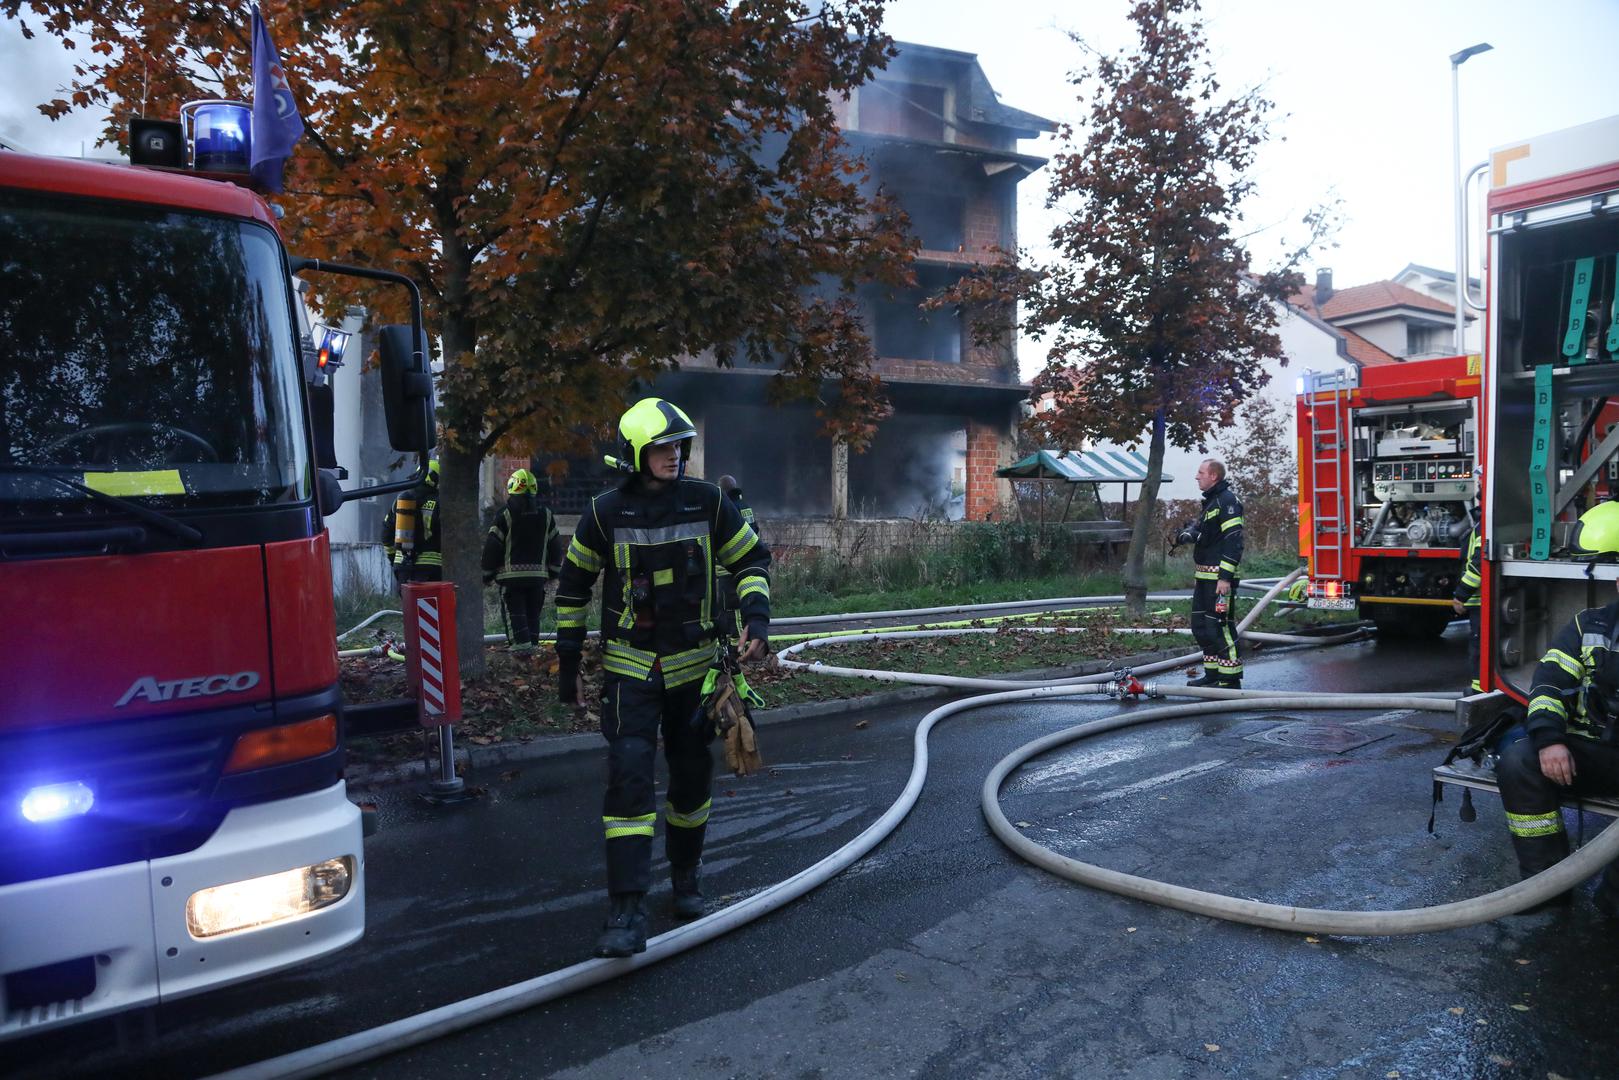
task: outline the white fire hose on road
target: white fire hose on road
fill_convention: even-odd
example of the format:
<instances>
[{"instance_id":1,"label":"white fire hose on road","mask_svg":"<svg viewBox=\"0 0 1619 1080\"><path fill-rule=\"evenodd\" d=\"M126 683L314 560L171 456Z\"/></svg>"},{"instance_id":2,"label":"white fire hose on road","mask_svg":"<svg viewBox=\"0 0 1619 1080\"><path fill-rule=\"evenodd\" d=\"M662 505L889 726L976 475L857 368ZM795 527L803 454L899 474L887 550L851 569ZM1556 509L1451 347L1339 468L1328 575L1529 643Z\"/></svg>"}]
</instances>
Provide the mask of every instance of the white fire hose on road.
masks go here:
<instances>
[{"instance_id":1,"label":"white fire hose on road","mask_svg":"<svg viewBox=\"0 0 1619 1080\"><path fill-rule=\"evenodd\" d=\"M1576 886L1619 855L1619 828L1610 828L1554 867L1525 881L1477 897L1423 909L1366 911L1301 908L1220 895L1107 869L1061 856L1027 839L1009 823L999 808L999 791L1007 776L1024 762L1048 750L1088 736L1148 722L1224 712L1307 708L1454 711L1454 694L1310 694L1170 686L1164 692L1206 699L1194 704L1126 711L1035 740L1004 757L984 779L980 805L992 832L1021 857L1069 880L1182 910L1284 931L1361 936L1435 932L1477 924L1528 908ZM266 1080L316 1076L361 1064L619 978L736 930L821 886L868 854L897 828L919 800L929 769L928 738L937 723L963 712L998 705L1113 693L1110 674L1086 676L1085 681L1008 690L1006 682L992 682L1001 691L946 703L928 712L913 732L913 765L904 789L888 809L854 839L798 873L732 905L649 940L645 953L623 959L594 959L338 1039L219 1074L234 1080ZM1288 577L1272 586L1243 625L1293 579ZM1175 667L1186 659L1162 662Z\"/></svg>"}]
</instances>

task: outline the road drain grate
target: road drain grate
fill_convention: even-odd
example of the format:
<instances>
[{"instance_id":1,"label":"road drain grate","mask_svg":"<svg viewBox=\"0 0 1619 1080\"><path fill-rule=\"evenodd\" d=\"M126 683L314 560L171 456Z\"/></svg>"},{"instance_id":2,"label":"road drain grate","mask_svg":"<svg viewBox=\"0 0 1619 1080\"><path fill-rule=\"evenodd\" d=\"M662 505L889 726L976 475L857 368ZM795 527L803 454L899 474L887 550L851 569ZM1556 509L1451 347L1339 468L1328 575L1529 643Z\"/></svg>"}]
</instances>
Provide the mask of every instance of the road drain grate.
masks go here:
<instances>
[{"instance_id":1,"label":"road drain grate","mask_svg":"<svg viewBox=\"0 0 1619 1080\"><path fill-rule=\"evenodd\" d=\"M1362 727L1349 727L1341 724L1301 721L1282 724L1261 732L1245 736L1250 740L1330 753L1344 753L1392 735L1393 730Z\"/></svg>"}]
</instances>

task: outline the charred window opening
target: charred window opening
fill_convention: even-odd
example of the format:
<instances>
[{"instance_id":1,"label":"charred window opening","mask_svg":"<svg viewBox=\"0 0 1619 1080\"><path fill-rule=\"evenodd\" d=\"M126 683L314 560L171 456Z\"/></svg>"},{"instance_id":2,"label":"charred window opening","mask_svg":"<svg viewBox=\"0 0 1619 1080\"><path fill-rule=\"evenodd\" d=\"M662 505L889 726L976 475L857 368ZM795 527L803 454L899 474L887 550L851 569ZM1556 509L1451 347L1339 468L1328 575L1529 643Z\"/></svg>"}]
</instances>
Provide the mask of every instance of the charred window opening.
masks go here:
<instances>
[{"instance_id":1,"label":"charred window opening","mask_svg":"<svg viewBox=\"0 0 1619 1080\"><path fill-rule=\"evenodd\" d=\"M962 249L965 242L965 228L966 200L963 194L923 190L904 191L899 197L900 205L910 219L910 231L918 240L922 249L931 251L954 252Z\"/></svg>"},{"instance_id":2,"label":"charred window opening","mask_svg":"<svg viewBox=\"0 0 1619 1080\"><path fill-rule=\"evenodd\" d=\"M879 290L869 291L865 298L875 350L879 359L925 361L958 364L962 361L963 320L960 307L950 306L931 311L923 308L924 302L958 279L959 273L941 269L918 267L917 287L886 292Z\"/></svg>"},{"instance_id":3,"label":"charred window opening","mask_svg":"<svg viewBox=\"0 0 1619 1080\"><path fill-rule=\"evenodd\" d=\"M944 87L892 80L878 79L861 88L859 100L859 129L864 132L935 141L946 141L945 105L947 92Z\"/></svg>"}]
</instances>

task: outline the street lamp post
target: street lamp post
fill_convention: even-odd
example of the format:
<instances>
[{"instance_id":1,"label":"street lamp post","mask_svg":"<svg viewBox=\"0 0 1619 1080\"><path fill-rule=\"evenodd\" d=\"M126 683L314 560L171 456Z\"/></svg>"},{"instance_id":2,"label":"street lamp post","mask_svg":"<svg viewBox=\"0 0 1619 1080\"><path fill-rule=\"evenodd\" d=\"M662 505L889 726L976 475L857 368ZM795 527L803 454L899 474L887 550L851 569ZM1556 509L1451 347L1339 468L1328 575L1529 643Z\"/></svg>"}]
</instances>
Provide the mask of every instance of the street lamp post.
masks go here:
<instances>
[{"instance_id":1,"label":"street lamp post","mask_svg":"<svg viewBox=\"0 0 1619 1080\"><path fill-rule=\"evenodd\" d=\"M1487 43L1477 43L1451 55L1453 134L1453 187L1455 242L1454 350L1458 354L1465 353L1465 291L1467 287L1467 269L1463 264L1465 256L1465 207L1466 199L1461 174L1459 95L1459 67L1473 56L1490 50L1494 47Z\"/></svg>"}]
</instances>

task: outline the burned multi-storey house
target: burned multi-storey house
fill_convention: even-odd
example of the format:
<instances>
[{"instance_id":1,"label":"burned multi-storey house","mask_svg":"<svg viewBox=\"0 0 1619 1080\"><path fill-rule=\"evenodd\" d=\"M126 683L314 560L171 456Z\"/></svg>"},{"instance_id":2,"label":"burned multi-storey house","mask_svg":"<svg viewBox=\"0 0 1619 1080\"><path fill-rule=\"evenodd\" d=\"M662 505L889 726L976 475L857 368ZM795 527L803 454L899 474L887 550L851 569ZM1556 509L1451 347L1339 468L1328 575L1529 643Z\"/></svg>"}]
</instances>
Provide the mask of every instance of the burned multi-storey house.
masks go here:
<instances>
[{"instance_id":1,"label":"burned multi-storey house","mask_svg":"<svg viewBox=\"0 0 1619 1080\"><path fill-rule=\"evenodd\" d=\"M1009 510L1010 484L994 471L1013 460L1013 438L1028 388L1020 383L1012 327L994 347L975 342L974 312L923 310L922 303L971 269L1017 247L1017 186L1046 160L1018 152L1018 142L1055 129L1050 120L1001 104L974 54L903 43L887 69L835 106L850 145L870 165L870 185L899 201L918 241L914 287L897 291L871 286L857 296L893 409L864 453L853 453L825 436L810 404L772 406L766 399L771 370L746 364L721 369L708 357L686 358L651 389L681 404L700 429L691 472L712 479L728 472L739 479L751 504L772 520L858 518L998 519ZM380 499L364 501L334 534L334 565L342 588L386 589L392 584L377 538L387 506ZM344 459L365 460L365 475L380 481L395 464L379 434L358 427L360 395L381 392L357 364L338 374L339 400L355 402L338 416L339 440L358 448ZM598 454L572 460L547 495L565 528L609 479ZM533 465L543 477L555 461L543 457L491 457L483 471L485 508L504 499L506 478L514 468Z\"/></svg>"},{"instance_id":2,"label":"burned multi-storey house","mask_svg":"<svg viewBox=\"0 0 1619 1080\"><path fill-rule=\"evenodd\" d=\"M701 461L692 463L707 477L733 473L759 511L778 517L997 517L1010 492L993 470L1010 460L1014 431L1027 390L1020 382L1012 332L991 346L974 339L971 310L924 310L922 304L974 266L1016 248L1017 187L1046 160L1018 152L1018 142L1054 128L1052 121L1002 104L973 54L901 42L889 67L836 105L849 146L869 163L870 183L899 203L919 244L913 288L896 290L870 285L857 297L893 410L864 453L854 453L824 436L811 407L773 407L765 401L766 369L721 369L700 358L659 379L656 391L682 404L699 427Z\"/></svg>"},{"instance_id":3,"label":"burned multi-storey house","mask_svg":"<svg viewBox=\"0 0 1619 1080\"><path fill-rule=\"evenodd\" d=\"M1053 121L1001 104L974 54L903 43L887 69L835 105L849 144L870 166L869 184L900 203L918 242L914 287L898 290L870 285L857 298L893 410L864 452L857 453L825 436L809 404L771 405L766 399L771 370L745 363L722 369L709 357L688 358L659 378L651 391L675 401L692 416L701 434L690 471L711 479L728 472L738 478L754 507L774 518L999 518L1011 490L993 471L1011 460L1013 436L1028 389L1020 383L1012 328L994 345L979 344L971 310L924 310L922 303L971 269L1017 247L1017 185L1046 161L1018 151L1018 142L1054 129ZM561 514L577 513L601 485L600 464L580 461L552 499Z\"/></svg>"}]
</instances>

